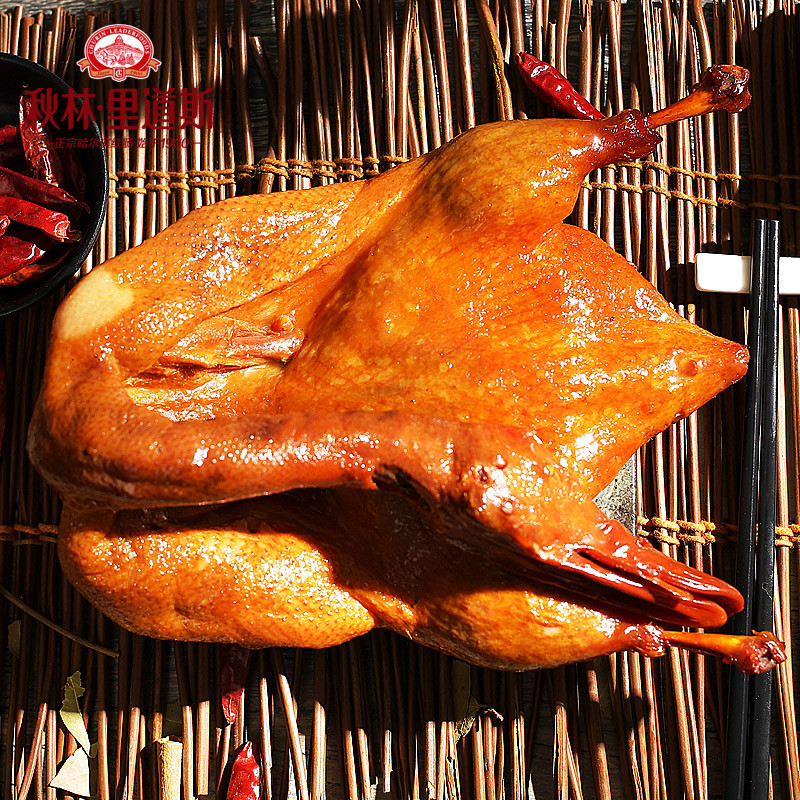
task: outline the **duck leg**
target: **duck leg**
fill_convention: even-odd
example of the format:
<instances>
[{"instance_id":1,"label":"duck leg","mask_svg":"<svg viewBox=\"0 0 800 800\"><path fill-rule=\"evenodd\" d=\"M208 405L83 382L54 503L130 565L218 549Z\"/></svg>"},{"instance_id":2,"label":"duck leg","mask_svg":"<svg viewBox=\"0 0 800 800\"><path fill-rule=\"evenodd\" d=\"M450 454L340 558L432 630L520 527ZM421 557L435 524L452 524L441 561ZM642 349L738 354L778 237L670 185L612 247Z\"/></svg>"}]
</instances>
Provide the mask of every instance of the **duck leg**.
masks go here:
<instances>
[{"instance_id":1,"label":"duck leg","mask_svg":"<svg viewBox=\"0 0 800 800\"><path fill-rule=\"evenodd\" d=\"M651 656L663 655L668 644L722 656L750 673L766 669L785 658L781 647L771 636L737 637L670 631L648 619L650 607L631 602L615 608L585 591L586 586L545 583L464 546L446 530L457 525L396 494L347 490L303 490L211 508L182 508L120 511L68 505L59 533L59 553L67 575L117 622L143 635L180 639L229 641L252 647L281 646L327 647L380 627L477 664L504 669L527 669L554 666L630 648Z\"/></svg>"}]
</instances>

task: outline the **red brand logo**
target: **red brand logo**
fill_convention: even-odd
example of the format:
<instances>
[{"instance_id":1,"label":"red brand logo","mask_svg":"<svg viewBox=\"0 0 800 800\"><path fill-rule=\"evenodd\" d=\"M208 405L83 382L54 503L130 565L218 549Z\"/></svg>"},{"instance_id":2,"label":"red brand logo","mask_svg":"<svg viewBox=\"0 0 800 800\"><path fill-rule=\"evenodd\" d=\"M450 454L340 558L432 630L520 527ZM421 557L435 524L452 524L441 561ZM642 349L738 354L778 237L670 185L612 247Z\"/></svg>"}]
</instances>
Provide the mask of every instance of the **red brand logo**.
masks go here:
<instances>
[{"instance_id":1,"label":"red brand logo","mask_svg":"<svg viewBox=\"0 0 800 800\"><path fill-rule=\"evenodd\" d=\"M145 79L151 70L156 71L162 63L153 58L153 45L151 39L140 29L126 25L107 25L95 31L86 42L84 50L85 57L77 63L82 71L88 70L90 77L97 79L110 77L115 81L122 81L128 78Z\"/></svg>"}]
</instances>

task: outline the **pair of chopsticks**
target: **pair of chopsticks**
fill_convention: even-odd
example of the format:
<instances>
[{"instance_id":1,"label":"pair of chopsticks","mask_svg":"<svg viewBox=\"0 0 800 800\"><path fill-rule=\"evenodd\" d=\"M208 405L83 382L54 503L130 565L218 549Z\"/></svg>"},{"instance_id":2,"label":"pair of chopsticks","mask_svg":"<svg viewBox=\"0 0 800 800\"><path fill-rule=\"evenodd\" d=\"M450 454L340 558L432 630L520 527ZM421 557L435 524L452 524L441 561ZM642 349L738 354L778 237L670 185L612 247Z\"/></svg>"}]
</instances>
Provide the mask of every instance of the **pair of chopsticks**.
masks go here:
<instances>
[{"instance_id":1,"label":"pair of chopsticks","mask_svg":"<svg viewBox=\"0 0 800 800\"><path fill-rule=\"evenodd\" d=\"M777 474L777 409L779 328L778 303L779 225L778 220L754 220L751 268L748 337L750 360L747 378L737 556L736 585L745 598L745 608L733 619L733 634L746 636L754 630L773 630L773 615ZM749 676L733 668L730 679L726 752L725 800L767 800L769 793L770 771L770 727L773 671L757 676Z\"/></svg>"}]
</instances>

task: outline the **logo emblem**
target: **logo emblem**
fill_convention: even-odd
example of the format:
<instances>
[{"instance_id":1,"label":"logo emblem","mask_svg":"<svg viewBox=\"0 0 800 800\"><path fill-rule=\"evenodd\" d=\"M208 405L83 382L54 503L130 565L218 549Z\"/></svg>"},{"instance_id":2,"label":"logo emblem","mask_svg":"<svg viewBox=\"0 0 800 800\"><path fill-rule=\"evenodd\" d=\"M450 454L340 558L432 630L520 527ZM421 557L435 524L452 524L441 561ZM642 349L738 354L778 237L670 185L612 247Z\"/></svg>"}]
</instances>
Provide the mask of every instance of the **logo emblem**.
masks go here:
<instances>
[{"instance_id":1,"label":"logo emblem","mask_svg":"<svg viewBox=\"0 0 800 800\"><path fill-rule=\"evenodd\" d=\"M84 58L77 62L82 71L88 70L89 76L96 79L109 77L120 82L128 78L144 79L149 75L150 70L156 71L162 63L153 58L153 45L151 39L141 30L135 27L120 24L104 26L93 33L86 42L84 49Z\"/></svg>"}]
</instances>

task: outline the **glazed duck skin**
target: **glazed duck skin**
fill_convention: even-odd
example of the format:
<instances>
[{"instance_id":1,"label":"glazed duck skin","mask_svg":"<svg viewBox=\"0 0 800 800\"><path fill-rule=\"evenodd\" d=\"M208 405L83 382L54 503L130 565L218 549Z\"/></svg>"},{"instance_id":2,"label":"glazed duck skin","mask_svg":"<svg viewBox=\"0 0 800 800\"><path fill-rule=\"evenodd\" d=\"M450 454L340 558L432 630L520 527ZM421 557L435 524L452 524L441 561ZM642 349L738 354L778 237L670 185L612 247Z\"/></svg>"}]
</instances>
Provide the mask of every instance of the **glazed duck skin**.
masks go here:
<instances>
[{"instance_id":1,"label":"glazed duck skin","mask_svg":"<svg viewBox=\"0 0 800 800\"><path fill-rule=\"evenodd\" d=\"M180 504L226 500L321 482L274 463L275 478L259 478L283 443L315 427L305 416L330 410L340 418L320 428L336 439L374 432L391 436L396 415L444 417L459 422L498 422L534 431L547 446L562 451L585 482L599 489L642 442L740 377L747 361L744 348L714 338L680 320L624 260L589 234L559 225L587 171L622 156L609 131L617 134L620 122L615 119L565 124L500 123L475 129L435 152L366 183L226 201L191 214L161 234L95 270L73 292L57 313L43 388L30 437L30 453L45 477L64 495L76 494L120 505ZM491 203L477 202L475 170L461 166L488 149L507 151L520 140L530 147L514 154L526 164L526 180L512 186L493 164L478 185L493 192ZM592 405L581 383L602 400L602 392L638 376L646 386L631 391L613 426L600 418L608 403L581 417ZM204 367L181 348L227 316L235 332L215 340L222 351ZM243 368L226 358L228 345L240 339L236 326L250 337L251 357ZM526 365L565 340L566 353L548 359L544 367ZM618 303L628 303L630 330L614 330ZM158 385L153 406L173 419L147 411L147 381L153 375ZM645 373L635 361L652 343L656 353ZM173 379L180 389L165 404L157 399ZM592 282L593 267L584 254L611 270ZM550 154L554 140L564 149L573 138L570 158ZM543 305L539 317L526 318L524 305ZM584 286L570 295L571 270ZM564 282L554 304L545 294ZM636 335L634 349L622 341L622 333ZM417 395L405 403L397 385ZM598 305L590 297L595 288L604 295ZM582 351L595 346L594 365ZM640 424L621 418L630 409ZM585 337L584 319L596 340Z\"/></svg>"},{"instance_id":2,"label":"glazed duck skin","mask_svg":"<svg viewBox=\"0 0 800 800\"><path fill-rule=\"evenodd\" d=\"M373 517L390 503L393 526L408 525L416 510L386 496L365 500L334 496L301 499L288 493L241 504L234 513L210 511L186 519L172 509L148 517L137 512L67 510L59 537L60 557L67 575L78 580L87 596L121 625L144 635L183 640L233 641L250 646L334 646L377 627L385 627L414 640L485 666L524 669L550 666L632 646L655 642L657 628L641 623L649 638L636 626L567 599L565 593L507 573L447 545L440 537L413 538L420 549L397 545L382 550L376 570L372 551L350 553L332 540L332 534L345 538L349 534L326 513L339 503ZM167 560L158 556L166 544L173 555ZM442 556L447 556L451 569L441 570ZM385 569L400 557L402 569ZM259 612L242 614L243 603Z\"/></svg>"},{"instance_id":3,"label":"glazed duck skin","mask_svg":"<svg viewBox=\"0 0 800 800\"><path fill-rule=\"evenodd\" d=\"M456 653L468 648L468 625L454 576L436 581L437 573L476 555L489 565L496 597L513 597L515 626L551 607L548 596L563 596L569 618L588 630L602 615L616 634L587 639L587 654L634 645L618 631L644 623L639 614L674 625L715 626L741 607L740 595L720 581L668 559L601 515L589 499L643 442L742 376L747 351L685 322L624 260L590 234L562 224L586 172L615 160L647 153L658 139L641 115L627 112L609 120L496 123L470 131L442 148L366 183L230 200L195 212L152 239L95 270L70 294L56 316L43 386L29 434L29 455L67 502L61 553L72 580L125 625L155 635L219 638L219 622L204 612L202 580L194 603L167 579L206 538L151 531L153 516L179 507L237 503L256 497L274 511L291 491L314 488L344 500L339 514L360 519L371 509L379 525L362 524L338 541L309 535L307 512L288 502L290 521L278 532L298 560L317 565L307 575L341 611L340 631L355 633L374 623L403 631L400 596L411 590L387 568L366 574L364 530L377 552L410 553L422 530L432 539L427 577L412 593L423 598L413 636ZM500 633L508 648L487 641L475 657L496 666L534 663L534 655L510 644L525 634L512 626ZM235 564L259 575L266 559L287 561L267 532ZM265 611L242 602L233 628L259 631ZM418 519L386 540L397 503L411 504ZM324 646L330 639L299 626L295 645ZM152 569L127 557L139 546L166 561ZM152 607L164 582L171 585L157 614ZM240 634L234 640L260 647L263 637ZM449 619L453 635L430 620ZM336 574L323 565L330 551ZM227 533L213 547L226 549Z\"/></svg>"},{"instance_id":4,"label":"glazed duck skin","mask_svg":"<svg viewBox=\"0 0 800 800\"><path fill-rule=\"evenodd\" d=\"M174 639L232 641L251 646L334 646L379 626L484 666L524 669L550 666L638 645L652 647L658 640L658 628L643 621L626 623L568 597L568 593L506 572L422 529L416 508L400 496L347 491L291 492L211 510L170 509L157 512L67 509L59 536L59 552L67 576L78 579L88 597L119 623L138 633ZM389 524L396 534L377 553L370 544L376 522ZM160 557L165 546L172 557ZM243 604L254 612L242 613Z\"/></svg>"},{"instance_id":5,"label":"glazed duck skin","mask_svg":"<svg viewBox=\"0 0 800 800\"><path fill-rule=\"evenodd\" d=\"M275 369L256 365L226 372L225 402L250 402L257 397L261 408L280 402L274 414L240 413L218 408L209 420L207 401L199 412L185 407L193 393L179 390L186 381L197 383L197 370L147 379L157 383L177 384L181 420L134 402L113 366L90 362L91 375L71 386L58 385L68 403L87 407L82 391L103 399L86 415L72 418L83 427L66 440L80 451L62 454L60 463L85 463L81 493L68 486L65 495L100 500L118 506L157 506L223 502L311 486L353 485L409 493L462 518L470 515L477 524L461 526L461 535L475 546L476 537L489 553L560 568L539 577L556 583L575 578L615 592L617 605L642 594L622 577L627 567L599 517L578 523L578 500L595 486L582 473L610 474L648 437L730 381L742 369L742 348L720 341L678 319L614 252L575 229L558 226L540 243L547 256L523 252L517 272L534 291L542 280L521 270L529 265L550 275L558 236L585 238L593 253L600 248L613 267L625 267L615 279L630 292L630 308L622 308L616 295L592 323L594 284L551 303L531 304L544 313L534 337L522 338L512 326L505 342L482 334L469 348L463 336L476 328L469 316L458 329L457 302L442 304L456 339L447 373L438 369L434 350L393 337L384 349L370 324L343 320L339 335L343 346L333 354L345 381L327 393L322 380L303 381L320 373L313 360L306 371L293 369L308 351L315 360L328 356L335 335L322 312L268 394L264 380L274 381ZM595 402L579 402L588 369L618 374L620 410L607 415L608 401L616 397L611 379ZM722 594L722 605L703 619L682 616L682 624L719 625L740 601L734 593ZM570 260L561 258L555 271L559 281L576 288L580 276L569 271ZM512 424L499 425L471 415L474 409L491 408ZM415 365L416 386L407 383L404 355L419 350ZM610 331L625 330L626 336L615 351L606 318L612 311L616 321ZM553 515L554 500L564 498L574 520ZM391 397L406 403L414 412L377 404ZM366 290L363 307L388 317ZM540 415L548 446L531 429ZM509 302L500 285L494 296L505 313ZM674 563L660 557L662 569L673 572L665 581L676 580ZM482 379L481 366L502 379L498 384ZM314 412L284 405L304 398ZM519 401L510 393L502 385L521 385ZM583 314L569 313L572 298L578 298ZM140 375L133 395L147 399ZM474 379L472 387L460 388L469 368ZM338 298L329 308L357 308ZM371 357L377 358L375 371L363 371ZM357 389L356 399L342 388L349 383ZM458 350L467 356L466 364L456 365ZM360 374L347 375L350 364L357 364ZM390 391L395 382L405 389L398 395ZM462 373L454 383L449 374L458 368ZM627 545L633 548L637 541L627 533ZM637 348L649 357L636 360ZM650 562L660 556L648 548ZM399 373L384 369L394 362ZM576 324L581 336L569 336Z\"/></svg>"},{"instance_id":6,"label":"glazed duck skin","mask_svg":"<svg viewBox=\"0 0 800 800\"><path fill-rule=\"evenodd\" d=\"M431 517L402 495L354 490L303 490L210 508L178 508L144 511L67 507L59 535L59 552L66 574L81 585L83 592L116 621L139 634L175 639L229 641L252 647L293 646L325 647L339 644L375 628L386 628L408 638L485 667L508 669L530 669L555 666L624 649L660 656L675 636L647 618L675 599L661 593L655 606L643 602L617 610L584 594L513 573L451 538L445 529L448 519ZM740 663L751 672L763 671L783 659L775 637L747 637L746 642L723 636L685 634L686 644ZM375 530L383 532L377 548Z\"/></svg>"}]
</instances>

